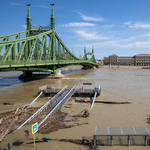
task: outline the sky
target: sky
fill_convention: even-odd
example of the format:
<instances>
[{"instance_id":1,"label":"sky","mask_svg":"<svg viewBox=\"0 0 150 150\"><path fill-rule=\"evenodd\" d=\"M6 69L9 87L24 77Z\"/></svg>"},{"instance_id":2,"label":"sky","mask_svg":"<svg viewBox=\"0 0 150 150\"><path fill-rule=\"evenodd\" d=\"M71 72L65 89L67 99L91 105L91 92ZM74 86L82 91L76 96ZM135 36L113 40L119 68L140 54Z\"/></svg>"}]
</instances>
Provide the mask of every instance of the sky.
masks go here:
<instances>
[{"instance_id":1,"label":"sky","mask_svg":"<svg viewBox=\"0 0 150 150\"><path fill-rule=\"evenodd\" d=\"M137 54L150 54L150 0L48 0L0 0L0 21L1 19L0 28L0 36L8 35L26 30L26 24L27 8L26 4L31 4L30 9L30 13L32 20L32 25L37 26L41 25L46 26L50 24L51 8L50 4L54 3L55 29L57 33L63 42L70 51L73 51L76 56L83 55L84 51L84 46L86 46L87 53L92 51L92 45L94 48L94 54L96 59L103 59L103 57L107 57L110 55L115 54L119 56L133 56Z\"/></svg>"}]
</instances>

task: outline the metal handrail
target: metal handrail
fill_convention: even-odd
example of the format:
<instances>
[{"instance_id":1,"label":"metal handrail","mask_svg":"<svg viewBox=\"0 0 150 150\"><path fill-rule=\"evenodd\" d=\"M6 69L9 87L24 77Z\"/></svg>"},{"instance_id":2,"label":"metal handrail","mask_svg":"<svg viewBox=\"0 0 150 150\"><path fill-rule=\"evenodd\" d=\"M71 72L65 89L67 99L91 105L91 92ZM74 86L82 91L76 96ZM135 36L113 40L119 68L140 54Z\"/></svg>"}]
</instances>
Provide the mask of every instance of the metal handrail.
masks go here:
<instances>
[{"instance_id":1,"label":"metal handrail","mask_svg":"<svg viewBox=\"0 0 150 150\"><path fill-rule=\"evenodd\" d=\"M43 93L43 91L39 92L41 93L28 105L31 106Z\"/></svg>"},{"instance_id":2,"label":"metal handrail","mask_svg":"<svg viewBox=\"0 0 150 150\"><path fill-rule=\"evenodd\" d=\"M29 118L21 125L16 129L18 130L19 129L28 122L29 122L36 116L46 109L49 108L47 107L51 105L50 104L51 100L57 97L57 96L62 94L67 87L66 85L62 90L57 93L57 95L56 95L45 104L39 109L37 110L39 111L37 111Z\"/></svg>"},{"instance_id":3,"label":"metal handrail","mask_svg":"<svg viewBox=\"0 0 150 150\"><path fill-rule=\"evenodd\" d=\"M75 85L66 95L56 106L51 110L53 111L50 111L48 115L39 123L38 127L39 127L51 116L62 107L65 105L65 104L74 93L75 91Z\"/></svg>"},{"instance_id":4,"label":"metal handrail","mask_svg":"<svg viewBox=\"0 0 150 150\"><path fill-rule=\"evenodd\" d=\"M91 109L93 107L94 103L97 93L96 91L92 102Z\"/></svg>"}]
</instances>

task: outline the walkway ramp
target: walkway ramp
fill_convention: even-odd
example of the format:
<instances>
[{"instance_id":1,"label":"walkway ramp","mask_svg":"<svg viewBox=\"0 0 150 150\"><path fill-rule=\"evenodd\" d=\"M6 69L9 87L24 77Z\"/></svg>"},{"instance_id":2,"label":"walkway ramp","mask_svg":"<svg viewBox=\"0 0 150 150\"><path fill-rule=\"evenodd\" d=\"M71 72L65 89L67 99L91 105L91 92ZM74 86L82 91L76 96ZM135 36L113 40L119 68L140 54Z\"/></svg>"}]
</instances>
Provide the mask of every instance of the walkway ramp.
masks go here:
<instances>
[{"instance_id":1,"label":"walkway ramp","mask_svg":"<svg viewBox=\"0 0 150 150\"><path fill-rule=\"evenodd\" d=\"M50 105L53 106L55 107L51 110L53 111L50 111L48 115L39 123L39 127L51 116L62 107L65 105L65 104L70 98L74 93L75 91L75 86L70 90L64 90L64 92L58 97L59 98L54 100L54 99L50 102L54 102Z\"/></svg>"},{"instance_id":2,"label":"walkway ramp","mask_svg":"<svg viewBox=\"0 0 150 150\"><path fill-rule=\"evenodd\" d=\"M19 129L27 123L29 122L35 117L44 111L49 107L54 107L50 113L45 117L39 125L40 126L44 121L51 116L62 107L64 106L64 105L74 93L75 89L75 85L71 90L67 90L67 86L66 86L62 89L53 97L46 103L37 111L29 118L20 126L16 129L18 130Z\"/></svg>"}]
</instances>

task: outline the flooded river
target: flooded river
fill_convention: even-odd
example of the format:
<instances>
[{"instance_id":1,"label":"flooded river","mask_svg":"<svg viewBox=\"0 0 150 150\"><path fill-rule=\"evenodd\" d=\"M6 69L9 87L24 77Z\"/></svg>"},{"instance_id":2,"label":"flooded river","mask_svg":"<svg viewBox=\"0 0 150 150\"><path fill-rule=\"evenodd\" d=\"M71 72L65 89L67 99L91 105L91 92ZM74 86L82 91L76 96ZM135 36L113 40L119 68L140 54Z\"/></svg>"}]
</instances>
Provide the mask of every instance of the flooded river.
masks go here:
<instances>
[{"instance_id":1,"label":"flooded river","mask_svg":"<svg viewBox=\"0 0 150 150\"><path fill-rule=\"evenodd\" d=\"M101 68L95 69L81 70L65 74L65 78L59 79L42 79L25 82L19 80L19 76L22 72L6 72L0 73L0 112L3 112L7 110L11 110L15 108L19 107L31 102L35 97L38 91L38 88L46 84L61 85L67 85L70 87L81 84L85 82L90 82L94 84L100 84L102 91L100 96L96 98L96 100L107 101L111 101L122 102L127 101L133 104L118 104L114 105L108 104L94 104L94 108L90 109L89 104L80 104L76 103L71 99L68 103L72 104L71 109L63 108L62 107L62 111L67 112L71 115L75 114L80 111L84 109L88 109L90 113L90 117L86 119L81 119L82 121L86 121L90 124L71 128L67 129L62 129L52 133L46 135L46 137L53 138L77 138L85 136L89 137L93 136L95 126L105 127L109 126L110 127L120 126L124 127L129 126L150 126L146 121L147 115L150 115L150 69L114 69ZM140 150L141 148L146 150L149 148L143 147L130 147L132 148L124 147L112 147L111 149L132 149ZM3 148L9 140L14 137L14 133L9 135L8 135L0 145L2 144ZM24 139L23 130L31 127L23 127L18 133L18 138L15 134L15 138ZM49 100L48 98L40 98L35 104L35 106L43 104ZM69 150L69 148L73 149L67 144L63 145L65 149ZM59 150L62 149L62 142L60 145L54 148ZM81 146L78 148L74 144L74 149L85 149L86 148ZM11 103L15 105L10 105L4 106L3 103L5 102ZM109 147L101 147L101 149L110 149ZM50 144L58 145L60 144L53 142ZM43 137L43 135L37 134L39 137ZM75 110L72 113L71 110ZM41 145L39 144L39 150Z\"/></svg>"}]
</instances>

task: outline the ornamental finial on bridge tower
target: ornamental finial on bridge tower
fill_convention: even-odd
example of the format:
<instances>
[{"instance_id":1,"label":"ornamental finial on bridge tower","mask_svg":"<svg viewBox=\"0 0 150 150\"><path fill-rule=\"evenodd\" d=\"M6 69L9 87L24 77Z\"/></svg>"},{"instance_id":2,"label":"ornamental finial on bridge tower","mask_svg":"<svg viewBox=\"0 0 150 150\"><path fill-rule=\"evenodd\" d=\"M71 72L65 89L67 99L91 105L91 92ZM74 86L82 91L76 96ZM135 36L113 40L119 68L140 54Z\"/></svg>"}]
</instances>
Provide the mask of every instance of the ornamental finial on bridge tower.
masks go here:
<instances>
[{"instance_id":1,"label":"ornamental finial on bridge tower","mask_svg":"<svg viewBox=\"0 0 150 150\"><path fill-rule=\"evenodd\" d=\"M92 44L92 54L94 54L94 46Z\"/></svg>"},{"instance_id":2,"label":"ornamental finial on bridge tower","mask_svg":"<svg viewBox=\"0 0 150 150\"><path fill-rule=\"evenodd\" d=\"M49 4L52 6L51 17L50 16L51 24L51 29L55 29L55 20L53 8L54 4Z\"/></svg>"},{"instance_id":3,"label":"ornamental finial on bridge tower","mask_svg":"<svg viewBox=\"0 0 150 150\"><path fill-rule=\"evenodd\" d=\"M31 4L26 4L27 7L28 5L28 11L26 19L27 26L27 30L30 30L31 28L31 20L32 20L30 16L30 13L29 6L31 6Z\"/></svg>"},{"instance_id":4,"label":"ornamental finial on bridge tower","mask_svg":"<svg viewBox=\"0 0 150 150\"><path fill-rule=\"evenodd\" d=\"M27 7L28 5L28 12L27 17L31 17L30 16L29 6L31 6L31 4L26 4Z\"/></svg>"},{"instance_id":5,"label":"ornamental finial on bridge tower","mask_svg":"<svg viewBox=\"0 0 150 150\"><path fill-rule=\"evenodd\" d=\"M84 45L84 54L86 54L86 45Z\"/></svg>"}]
</instances>

